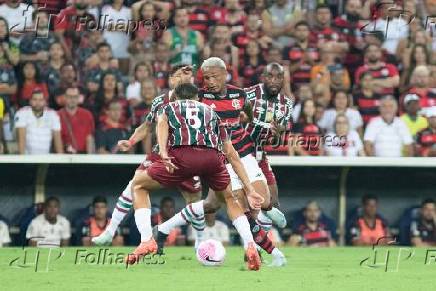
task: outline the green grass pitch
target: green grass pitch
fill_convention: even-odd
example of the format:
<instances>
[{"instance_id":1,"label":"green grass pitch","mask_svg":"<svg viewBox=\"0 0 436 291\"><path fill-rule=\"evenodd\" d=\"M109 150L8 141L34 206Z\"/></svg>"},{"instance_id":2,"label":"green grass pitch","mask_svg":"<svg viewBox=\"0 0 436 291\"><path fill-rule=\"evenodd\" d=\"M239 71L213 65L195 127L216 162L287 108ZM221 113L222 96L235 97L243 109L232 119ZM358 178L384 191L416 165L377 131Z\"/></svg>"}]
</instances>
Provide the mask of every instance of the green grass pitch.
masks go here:
<instances>
[{"instance_id":1,"label":"green grass pitch","mask_svg":"<svg viewBox=\"0 0 436 291\"><path fill-rule=\"evenodd\" d=\"M63 256L59 258L59 251L53 250L49 257L48 249L39 249L39 259L36 267L37 249L4 248L0 250L0 290L148 290L224 290L228 291L239 290L368 290L436 290L436 250L401 248L390 247L378 249L376 263L374 264L374 253L371 248L335 248L329 249L283 248L288 260L288 266L281 268L271 268L264 265L259 272L247 271L242 259L243 255L242 247L226 247L227 253L225 264L219 267L203 267L196 260L193 248L166 248L165 264L155 258L148 258L141 263L128 268L119 261L123 254L127 254L133 248L108 248L104 258L104 249L100 251L100 262L97 263L99 248L78 249L65 247ZM264 255L264 260L270 260L269 255ZM386 264L387 253L389 257Z\"/></svg>"}]
</instances>

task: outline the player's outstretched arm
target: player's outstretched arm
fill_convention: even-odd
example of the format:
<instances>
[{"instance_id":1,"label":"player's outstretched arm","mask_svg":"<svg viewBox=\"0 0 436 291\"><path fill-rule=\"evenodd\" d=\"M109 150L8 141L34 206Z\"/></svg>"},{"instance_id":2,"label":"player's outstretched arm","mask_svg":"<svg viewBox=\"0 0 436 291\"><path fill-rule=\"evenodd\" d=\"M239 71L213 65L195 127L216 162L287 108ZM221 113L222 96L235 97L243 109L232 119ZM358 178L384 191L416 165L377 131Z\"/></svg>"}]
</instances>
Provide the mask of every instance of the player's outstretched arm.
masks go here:
<instances>
[{"instance_id":1,"label":"player's outstretched arm","mask_svg":"<svg viewBox=\"0 0 436 291\"><path fill-rule=\"evenodd\" d=\"M260 209L261 205L264 201L263 197L255 191L249 180L248 176L237 152L234 148L230 140L224 141L224 152L226 155L227 159L242 182L244 186L244 190L246 194L248 201L250 205L253 209Z\"/></svg>"},{"instance_id":2,"label":"player's outstretched arm","mask_svg":"<svg viewBox=\"0 0 436 291\"><path fill-rule=\"evenodd\" d=\"M150 131L150 125L147 121L143 123L138 127L137 127L132 135L129 139L130 140L122 140L118 141L118 146L121 151L126 152L130 150L134 145L140 141L145 139L147 135Z\"/></svg>"}]
</instances>

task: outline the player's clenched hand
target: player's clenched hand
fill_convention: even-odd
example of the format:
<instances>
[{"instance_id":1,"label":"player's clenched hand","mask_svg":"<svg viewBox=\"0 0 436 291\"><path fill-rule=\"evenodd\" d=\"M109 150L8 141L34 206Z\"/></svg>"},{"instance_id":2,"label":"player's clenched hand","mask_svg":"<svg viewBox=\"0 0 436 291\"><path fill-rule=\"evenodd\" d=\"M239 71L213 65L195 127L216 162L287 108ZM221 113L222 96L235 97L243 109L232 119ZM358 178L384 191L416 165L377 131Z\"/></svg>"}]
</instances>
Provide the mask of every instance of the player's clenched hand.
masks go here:
<instances>
[{"instance_id":1,"label":"player's clenched hand","mask_svg":"<svg viewBox=\"0 0 436 291\"><path fill-rule=\"evenodd\" d=\"M131 148L131 142L130 144L129 140L122 140L118 141L118 147L120 151L125 152L129 151Z\"/></svg>"},{"instance_id":2,"label":"player's clenched hand","mask_svg":"<svg viewBox=\"0 0 436 291\"><path fill-rule=\"evenodd\" d=\"M169 157L167 153L163 153L161 152L160 154L162 162L163 162L166 167L167 171L172 174L174 171L175 170L179 168L173 164L172 159L174 159L173 157Z\"/></svg>"},{"instance_id":3,"label":"player's clenched hand","mask_svg":"<svg viewBox=\"0 0 436 291\"><path fill-rule=\"evenodd\" d=\"M261 208L262 203L264 202L264 198L253 189L253 190L247 192L247 199L249 204L252 209L256 210L260 210Z\"/></svg>"}]
</instances>

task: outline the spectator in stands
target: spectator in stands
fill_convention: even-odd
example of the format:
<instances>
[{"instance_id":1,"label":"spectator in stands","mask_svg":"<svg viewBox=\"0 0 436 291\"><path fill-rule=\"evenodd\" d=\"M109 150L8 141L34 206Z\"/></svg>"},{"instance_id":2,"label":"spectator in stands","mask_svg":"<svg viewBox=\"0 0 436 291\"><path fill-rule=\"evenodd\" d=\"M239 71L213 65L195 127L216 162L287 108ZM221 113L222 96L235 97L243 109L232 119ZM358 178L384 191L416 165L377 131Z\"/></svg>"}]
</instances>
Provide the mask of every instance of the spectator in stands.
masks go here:
<instances>
[{"instance_id":1,"label":"spectator in stands","mask_svg":"<svg viewBox=\"0 0 436 291\"><path fill-rule=\"evenodd\" d=\"M332 233L337 230L332 229L328 229L330 228L320 220L321 215L321 211L318 203L314 201L310 201L306 206L303 213L305 221L302 224L293 226L293 233L289 239L289 245L296 247L300 246L315 247L332 247L336 246L336 243L332 237Z\"/></svg>"},{"instance_id":2,"label":"spectator in stands","mask_svg":"<svg viewBox=\"0 0 436 291\"><path fill-rule=\"evenodd\" d=\"M66 62L64 49L59 42L53 42L49 48L49 59L47 64L43 68L43 75L45 80L47 80L47 83L50 97L53 98L55 95L56 90L59 86L61 81L60 75L61 75L60 71L62 67ZM59 99L60 103L63 102ZM61 103L57 105L62 105Z\"/></svg>"},{"instance_id":3,"label":"spectator in stands","mask_svg":"<svg viewBox=\"0 0 436 291\"><path fill-rule=\"evenodd\" d=\"M410 67L410 62L413 48L418 45L422 45L427 48L430 53L432 44L431 38L427 32L422 25L422 20L417 16L409 25L410 30L410 34L408 38L401 39L398 45L396 53L396 58L402 61L404 67ZM409 61L409 64L404 64L406 63Z\"/></svg>"},{"instance_id":4,"label":"spectator in stands","mask_svg":"<svg viewBox=\"0 0 436 291\"><path fill-rule=\"evenodd\" d=\"M0 5L0 17L5 18L8 24L8 30L11 36L11 41L18 45L21 38L23 32L27 29L32 28L32 14L34 10L33 6L26 3L22 3L21 4L22 0L5 0L4 4Z\"/></svg>"},{"instance_id":5,"label":"spectator in stands","mask_svg":"<svg viewBox=\"0 0 436 291\"><path fill-rule=\"evenodd\" d=\"M32 93L30 100L30 106L26 106L17 111L15 118L15 126L17 130L17 137L19 150L19 154L46 154L50 153L51 144L53 140L55 153L63 153L62 141L60 132L61 128L59 117L55 111L46 107L46 100L42 91L37 90Z\"/></svg>"},{"instance_id":6,"label":"spectator in stands","mask_svg":"<svg viewBox=\"0 0 436 291\"><path fill-rule=\"evenodd\" d=\"M116 84L117 80L115 74L111 72L107 72L101 77L100 82L99 88L97 93L94 108L94 113L96 117L97 123L104 122L107 117L108 104L112 101L116 101L120 104L122 109L120 122L121 122L125 128L129 125L129 118L130 114L129 109L129 105L127 101L123 96L123 93L119 89Z\"/></svg>"},{"instance_id":7,"label":"spectator in stands","mask_svg":"<svg viewBox=\"0 0 436 291\"><path fill-rule=\"evenodd\" d=\"M352 238L352 246L371 246L374 244L386 244L390 239L381 239L384 237L389 237L390 235L387 223L378 213L378 200L376 196L370 195L366 195L362 197L362 212L356 219L353 223L350 231Z\"/></svg>"},{"instance_id":8,"label":"spectator in stands","mask_svg":"<svg viewBox=\"0 0 436 291\"><path fill-rule=\"evenodd\" d=\"M26 234L26 239L29 239L29 246L34 246L46 244L63 246L68 246L71 235L70 223L64 216L60 215L60 200L56 197L48 197L44 203L44 212L33 219L28 227Z\"/></svg>"},{"instance_id":9,"label":"spectator in stands","mask_svg":"<svg viewBox=\"0 0 436 291\"><path fill-rule=\"evenodd\" d=\"M397 102L392 96L389 95L382 98L380 104L380 116L371 120L366 129L364 135L365 151L368 156L389 157L398 157L402 156L403 147L404 145L404 153L407 157L413 155L412 141L413 143L412 137L404 121L395 116L398 109Z\"/></svg>"},{"instance_id":10,"label":"spectator in stands","mask_svg":"<svg viewBox=\"0 0 436 291\"><path fill-rule=\"evenodd\" d=\"M429 107L436 106L436 86L430 83L430 69L426 66L417 66L414 70L412 74L410 83L411 87L407 92L409 94L417 94L420 98L420 105L424 113Z\"/></svg>"},{"instance_id":11,"label":"spectator in stands","mask_svg":"<svg viewBox=\"0 0 436 291\"><path fill-rule=\"evenodd\" d=\"M239 70L239 75L242 77L243 87L247 88L256 84L260 82L259 78L261 74L266 63L263 58L261 50L259 45L256 40L249 40L246 47L245 54L243 57Z\"/></svg>"},{"instance_id":12,"label":"spectator in stands","mask_svg":"<svg viewBox=\"0 0 436 291\"><path fill-rule=\"evenodd\" d=\"M401 118L407 126L411 135L414 140L417 133L423 129L425 129L428 125L427 119L419 114L420 109L420 99L418 95L414 94L407 94L404 99L404 106L406 111L401 117Z\"/></svg>"},{"instance_id":13,"label":"spectator in stands","mask_svg":"<svg viewBox=\"0 0 436 291\"><path fill-rule=\"evenodd\" d=\"M110 219L107 214L108 214L108 207L106 198L102 196L98 196L93 199L92 206L93 210L93 214L85 220L81 229L82 241L82 246L91 246L91 239L101 234L109 223ZM112 246L124 246L124 241L123 237L119 231L115 235L112 242Z\"/></svg>"},{"instance_id":14,"label":"spectator in stands","mask_svg":"<svg viewBox=\"0 0 436 291\"><path fill-rule=\"evenodd\" d=\"M49 31L49 17L47 12L41 10L37 10L32 13L33 21L36 26L36 31L30 31L25 33L19 45L21 55L20 56L21 61L29 61L41 63L47 63L49 60L49 49L52 44L57 41L57 38L54 33L55 32Z\"/></svg>"},{"instance_id":15,"label":"spectator in stands","mask_svg":"<svg viewBox=\"0 0 436 291\"><path fill-rule=\"evenodd\" d=\"M0 16L0 47L2 50L2 54L0 57L0 64L9 64L15 67L19 63L20 59L20 54L18 45L11 41L10 37L10 33L6 19Z\"/></svg>"},{"instance_id":16,"label":"spectator in stands","mask_svg":"<svg viewBox=\"0 0 436 291\"><path fill-rule=\"evenodd\" d=\"M326 136L324 146L326 156L365 156L365 153L362 141L359 134L356 130L351 129L349 120L347 116L343 113L337 113L335 120L334 131L327 134Z\"/></svg>"},{"instance_id":17,"label":"spectator in stands","mask_svg":"<svg viewBox=\"0 0 436 291\"><path fill-rule=\"evenodd\" d=\"M332 99L333 108L329 109L325 111L322 117L318 122L318 126L320 126L323 130L328 131L333 131L336 117L339 113L345 114L348 119L349 123L350 129L357 131L360 135L362 132L363 121L359 112L351 107L351 98L348 96L347 91L342 90L338 90L335 94L333 100Z\"/></svg>"},{"instance_id":18,"label":"spectator in stands","mask_svg":"<svg viewBox=\"0 0 436 291\"><path fill-rule=\"evenodd\" d=\"M0 95L3 100L8 108L10 104L11 98L16 92L17 90L17 81L14 68L12 64L7 60L8 56L5 56L5 49L0 44L0 59L6 58L3 63L0 60ZM1 27L1 21L0 23L0 29Z\"/></svg>"},{"instance_id":19,"label":"spectator in stands","mask_svg":"<svg viewBox=\"0 0 436 291\"><path fill-rule=\"evenodd\" d=\"M95 146L94 135L95 129L94 120L92 114L89 110L79 107L80 93L79 89L76 87L71 87L66 89L65 95L66 103L65 107L58 112L61 123L61 134L62 140L66 153L76 154L93 153L95 152Z\"/></svg>"},{"instance_id":20,"label":"spectator in stands","mask_svg":"<svg viewBox=\"0 0 436 291\"><path fill-rule=\"evenodd\" d=\"M124 140L128 139L129 135L129 131L126 129L125 124L121 122L122 114L122 106L118 100L113 100L109 102L108 107L107 114L106 118L102 121L100 126L96 133L96 143L97 153L102 154L112 154L118 152L117 145L118 140Z\"/></svg>"},{"instance_id":21,"label":"spectator in stands","mask_svg":"<svg viewBox=\"0 0 436 291\"><path fill-rule=\"evenodd\" d=\"M24 62L21 66L19 72L20 75L18 79L19 81L17 96L17 104L21 107L28 105L30 99L33 91L37 90L41 92L46 100L48 101L49 96L47 84L42 80L39 70L35 63L31 62Z\"/></svg>"},{"instance_id":22,"label":"spectator in stands","mask_svg":"<svg viewBox=\"0 0 436 291\"><path fill-rule=\"evenodd\" d=\"M91 30L85 32L84 36L82 37L78 48L75 52L75 56L77 60L77 63L82 72L93 67L98 45L101 43L105 42L103 36L102 32L98 30Z\"/></svg>"},{"instance_id":23,"label":"spectator in stands","mask_svg":"<svg viewBox=\"0 0 436 291\"><path fill-rule=\"evenodd\" d=\"M356 93L353 94L354 104L359 111L362 117L365 126L375 117L379 116L379 110L381 95L375 92L374 91L372 86L373 78L370 72L365 72L360 75L359 86Z\"/></svg>"},{"instance_id":24,"label":"spectator in stands","mask_svg":"<svg viewBox=\"0 0 436 291\"><path fill-rule=\"evenodd\" d=\"M127 87L126 92L126 97L129 102L130 105L134 107L140 103L141 101L141 85L143 81L147 79L152 77L153 75L152 69L150 65L144 62L140 62L135 65L134 72L134 81L130 83Z\"/></svg>"},{"instance_id":25,"label":"spectator in stands","mask_svg":"<svg viewBox=\"0 0 436 291\"><path fill-rule=\"evenodd\" d=\"M3 247L8 247L11 242L11 240L9 232L9 228L7 224L4 221L0 220L0 248Z\"/></svg>"},{"instance_id":26,"label":"spectator in stands","mask_svg":"<svg viewBox=\"0 0 436 291\"><path fill-rule=\"evenodd\" d=\"M151 219L156 223L153 224L161 224L174 216L176 212L175 209L175 202L173 198L169 197L163 197L160 202L160 209L159 213L156 217ZM172 229L169 233L164 246L186 245L186 237L182 233L181 227L177 227Z\"/></svg>"},{"instance_id":27,"label":"spectator in stands","mask_svg":"<svg viewBox=\"0 0 436 291\"><path fill-rule=\"evenodd\" d=\"M66 62L61 65L59 72L59 79L58 86L54 90L53 96L51 98L50 107L55 109L59 109L65 106L66 101L64 94L68 87L78 87L80 92L79 104L84 103L85 99L84 94L85 96L85 91L78 83L78 74L75 65L71 62ZM98 90L98 84L97 87Z\"/></svg>"},{"instance_id":28,"label":"spectator in stands","mask_svg":"<svg viewBox=\"0 0 436 291\"><path fill-rule=\"evenodd\" d=\"M308 85L300 85L297 92L295 95L296 99L296 103L294 106L292 114L294 123L298 122L299 117L301 112L301 106L303 101L309 99L313 99L313 93L311 87Z\"/></svg>"},{"instance_id":29,"label":"spectator in stands","mask_svg":"<svg viewBox=\"0 0 436 291\"><path fill-rule=\"evenodd\" d=\"M298 122L293 129L293 132L296 134L290 136L289 145L289 155L296 155L305 156L309 155L314 156L323 155L323 148L321 136L321 129L317 126L315 118L315 104L312 99L308 99L302 102L300 118Z\"/></svg>"},{"instance_id":30,"label":"spectator in stands","mask_svg":"<svg viewBox=\"0 0 436 291\"><path fill-rule=\"evenodd\" d=\"M373 17L372 22L367 25L371 28L371 30L383 31L386 36L383 46L386 50L393 54L395 54L399 41L403 38L407 38L409 33L408 24L404 17L401 17L401 13L402 9L396 2L387 2L383 5L379 5L377 11L376 17Z\"/></svg>"},{"instance_id":31,"label":"spectator in stands","mask_svg":"<svg viewBox=\"0 0 436 291\"><path fill-rule=\"evenodd\" d=\"M382 52L380 47L376 45L372 44L367 46L365 50L365 64L359 67L355 73L355 77L356 85L359 85L360 76L365 72L369 72L373 75L372 87L375 92L383 95L392 94L394 93L394 89L398 87L400 79L398 69L394 65L386 63L382 61Z\"/></svg>"},{"instance_id":32,"label":"spectator in stands","mask_svg":"<svg viewBox=\"0 0 436 291\"><path fill-rule=\"evenodd\" d=\"M305 21L300 21L295 24L295 28L293 35L295 42L293 45L286 46L283 50L283 60L289 63L289 70L291 77L290 81L293 92L296 92L300 86L310 84L311 78L310 72L312 68L319 60L319 50L316 44L311 44L309 41L310 29L309 24Z\"/></svg>"},{"instance_id":33,"label":"spectator in stands","mask_svg":"<svg viewBox=\"0 0 436 291\"><path fill-rule=\"evenodd\" d=\"M349 51L344 59L343 64L348 70L353 77L357 67L364 61L362 56L365 43L361 31L362 23L360 19L362 19L362 0L348 0L345 4L345 10L343 15L337 16L334 20L334 25L345 37L349 45Z\"/></svg>"},{"instance_id":34,"label":"spectator in stands","mask_svg":"<svg viewBox=\"0 0 436 291\"><path fill-rule=\"evenodd\" d=\"M93 15L87 12L88 4L88 0L72 0L73 5L66 8L60 11L56 18L54 22L54 30L60 41L64 47L66 52L68 53L67 58L71 58L71 55L76 49L79 45L82 37L88 29L90 27L95 27L96 23L95 19ZM81 21L77 21L78 18Z\"/></svg>"},{"instance_id":35,"label":"spectator in stands","mask_svg":"<svg viewBox=\"0 0 436 291\"><path fill-rule=\"evenodd\" d=\"M350 87L350 78L347 69L340 64L339 55L334 49L334 45L332 41L324 44L321 48L321 58L320 62L316 65L312 67L310 74L311 82L313 86L316 84L322 84L331 88L331 89L348 90ZM333 83L334 76L339 75L339 82L337 81ZM333 88L333 86L340 87L338 88Z\"/></svg>"},{"instance_id":36,"label":"spectator in stands","mask_svg":"<svg viewBox=\"0 0 436 291\"><path fill-rule=\"evenodd\" d=\"M221 19L217 19L219 23L223 23L231 28L231 35L235 35L237 33L243 32L247 17L245 12L240 4L238 0L224 0L224 7Z\"/></svg>"},{"instance_id":37,"label":"spectator in stands","mask_svg":"<svg viewBox=\"0 0 436 291\"><path fill-rule=\"evenodd\" d=\"M102 7L101 14L105 16L106 24L104 28L103 37L105 38L106 42L110 44L112 49L113 57L118 59L120 62L120 67L122 72L126 73L128 70L128 65L129 55L127 50L129 43L129 37L131 32L128 33L127 30L129 29L128 24L132 18L131 12L130 8L123 5L124 0L113 0L110 5L105 5Z\"/></svg>"},{"instance_id":38,"label":"spectator in stands","mask_svg":"<svg viewBox=\"0 0 436 291\"><path fill-rule=\"evenodd\" d=\"M401 88L408 89L411 80L412 74L417 66L425 66L429 65L430 59L430 53L425 45L420 44L414 45L411 49L409 54L404 53L402 63L403 67L403 71L401 75Z\"/></svg>"},{"instance_id":39,"label":"spectator in stands","mask_svg":"<svg viewBox=\"0 0 436 291\"><path fill-rule=\"evenodd\" d=\"M273 44L267 49L267 53L266 54L265 59L267 63L277 62L278 63L282 63L283 58L282 53L282 49L279 47Z\"/></svg>"},{"instance_id":40,"label":"spectator in stands","mask_svg":"<svg viewBox=\"0 0 436 291\"><path fill-rule=\"evenodd\" d=\"M341 31L333 27L332 14L329 6L325 4L319 4L316 9L316 23L315 27L311 31L310 38L310 42L311 42L321 48L327 43L331 43L331 47L332 48L328 49L335 53L340 55L344 55L349 49L349 44L345 41L347 40L344 34L341 33Z\"/></svg>"},{"instance_id":41,"label":"spectator in stands","mask_svg":"<svg viewBox=\"0 0 436 291\"><path fill-rule=\"evenodd\" d=\"M174 22L175 26L168 29L162 36L162 40L170 50L170 54L171 54L169 62L173 66L181 64L194 65L198 66L200 62L200 56L202 53L204 46L204 39L201 33L193 30L189 28L189 16L188 11L184 8L176 8L174 12Z\"/></svg>"},{"instance_id":42,"label":"spectator in stands","mask_svg":"<svg viewBox=\"0 0 436 291\"><path fill-rule=\"evenodd\" d=\"M412 222L410 232L412 245L418 247L432 247L436 246L436 202L432 199L427 199L422 202L421 207L420 214L419 218Z\"/></svg>"},{"instance_id":43,"label":"spectator in stands","mask_svg":"<svg viewBox=\"0 0 436 291\"><path fill-rule=\"evenodd\" d=\"M245 22L245 27L244 31L240 33L234 34L232 38L232 42L235 46L239 48L239 55L242 56L246 53L246 47L249 41L253 40L257 42L262 50L266 50L272 43L272 38L268 36L262 31L261 26L261 20L259 14L252 13L248 14L246 24Z\"/></svg>"},{"instance_id":44,"label":"spectator in stands","mask_svg":"<svg viewBox=\"0 0 436 291\"><path fill-rule=\"evenodd\" d=\"M292 37L292 33L295 27L295 24L304 18L304 14L301 9L297 3L299 1L281 0L276 0L272 6L267 9L264 9L261 15L262 19L262 28L266 35L272 38L274 44L281 48L282 48L288 45L293 41Z\"/></svg>"},{"instance_id":45,"label":"spectator in stands","mask_svg":"<svg viewBox=\"0 0 436 291\"><path fill-rule=\"evenodd\" d=\"M97 45L97 53L88 59L87 64L89 68L88 72L86 72L85 78L88 79L90 78L100 80L104 74L109 72L115 75L117 80L117 87L122 96L124 94L124 90L122 80L122 75L118 68L118 60L112 57L111 47L107 42L102 42Z\"/></svg>"},{"instance_id":46,"label":"spectator in stands","mask_svg":"<svg viewBox=\"0 0 436 291\"><path fill-rule=\"evenodd\" d=\"M428 119L428 128L425 129L419 132L416 137L416 147L415 151L417 156L428 157L436 157L436 107L433 107L426 111L426 115Z\"/></svg>"},{"instance_id":47,"label":"spectator in stands","mask_svg":"<svg viewBox=\"0 0 436 291\"><path fill-rule=\"evenodd\" d=\"M203 240L212 239L222 242L225 246L229 245L230 241L230 235L229 228L226 223L216 219L216 213L212 213L208 214L205 214L205 219L206 225L203 234ZM192 226L189 226L187 233L187 240L189 244L193 245L195 242L197 236L196 231Z\"/></svg>"},{"instance_id":48,"label":"spectator in stands","mask_svg":"<svg viewBox=\"0 0 436 291\"><path fill-rule=\"evenodd\" d=\"M164 43L160 42L154 45L154 54L155 60L152 62L154 77L158 86L160 90L169 89L168 83L168 79L171 66L169 65L169 61L170 55L169 48Z\"/></svg>"}]
</instances>

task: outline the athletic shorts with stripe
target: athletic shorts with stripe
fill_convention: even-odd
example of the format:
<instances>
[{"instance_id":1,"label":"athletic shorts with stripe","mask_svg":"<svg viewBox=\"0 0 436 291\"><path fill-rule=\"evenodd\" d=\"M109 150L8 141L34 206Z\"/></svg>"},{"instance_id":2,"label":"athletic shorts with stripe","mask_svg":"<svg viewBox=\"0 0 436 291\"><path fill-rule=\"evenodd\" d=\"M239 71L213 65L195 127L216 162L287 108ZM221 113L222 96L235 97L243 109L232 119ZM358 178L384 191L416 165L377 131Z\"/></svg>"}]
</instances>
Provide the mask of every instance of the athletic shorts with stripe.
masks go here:
<instances>
[{"instance_id":1,"label":"athletic shorts with stripe","mask_svg":"<svg viewBox=\"0 0 436 291\"><path fill-rule=\"evenodd\" d=\"M201 191L202 190L201 183L199 176L195 176L182 182L175 188L177 188L181 191L191 193L197 193ZM146 159L138 166L137 171L143 171L147 169L154 163L160 160L160 156L157 153L153 152L151 154L147 155Z\"/></svg>"},{"instance_id":2,"label":"athletic shorts with stripe","mask_svg":"<svg viewBox=\"0 0 436 291\"><path fill-rule=\"evenodd\" d=\"M225 165L225 156L217 150L208 147L190 146L180 146L169 149L168 153L177 169L172 173L168 172L163 162L159 160L150 165L147 169L149 176L154 180L158 182L165 187L176 187L185 181L191 179L195 176L199 176L212 190L219 191L225 190L230 183L230 177Z\"/></svg>"},{"instance_id":3,"label":"athletic shorts with stripe","mask_svg":"<svg viewBox=\"0 0 436 291\"><path fill-rule=\"evenodd\" d=\"M262 171L259 167L258 163L253 155L250 154L240 159L244 167L244 168L247 173L250 183L257 181L267 181ZM232 190L233 191L239 190L244 188L242 182L232 167L230 163L226 165L228 171L231 178L231 182Z\"/></svg>"}]
</instances>

